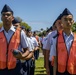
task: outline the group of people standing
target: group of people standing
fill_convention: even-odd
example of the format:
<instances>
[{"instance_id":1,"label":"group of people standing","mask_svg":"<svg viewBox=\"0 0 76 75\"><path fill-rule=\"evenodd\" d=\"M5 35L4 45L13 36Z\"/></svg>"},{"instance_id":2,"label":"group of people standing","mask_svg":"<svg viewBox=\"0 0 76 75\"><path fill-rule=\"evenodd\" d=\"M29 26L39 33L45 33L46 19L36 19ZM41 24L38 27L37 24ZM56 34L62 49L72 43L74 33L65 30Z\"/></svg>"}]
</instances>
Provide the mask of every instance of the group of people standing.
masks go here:
<instances>
[{"instance_id":1,"label":"group of people standing","mask_svg":"<svg viewBox=\"0 0 76 75\"><path fill-rule=\"evenodd\" d=\"M6 4L5 4L1 12L1 19L3 23L2 27L0 29L0 75L34 75L35 63L35 59L38 59L37 55L36 57L36 52L39 51L39 44L38 37L35 33L34 35L34 37L32 31L30 29L26 29L24 26L20 26L20 21L16 18L14 17L14 13L12 9Z\"/></svg>"},{"instance_id":2,"label":"group of people standing","mask_svg":"<svg viewBox=\"0 0 76 75\"><path fill-rule=\"evenodd\" d=\"M14 17L14 13L12 9L7 5L5 4L1 12L1 19L3 23L2 27L0 29L0 75L34 75L35 64L35 60L33 59L38 59L38 54L35 53L39 52L39 49L40 43L39 38L34 31L34 36L30 29L26 29L25 27L21 26L20 27L20 22ZM63 11L57 18L53 24L53 26L47 30L47 34L41 41L43 49L44 59L44 66L46 69L47 75L76 75L76 33L72 32L72 30L71 28L74 22L73 17L73 15L66 7Z\"/></svg>"},{"instance_id":3,"label":"group of people standing","mask_svg":"<svg viewBox=\"0 0 76 75\"><path fill-rule=\"evenodd\" d=\"M65 8L60 14L57 18L53 24L51 30L49 27L49 31L47 35L43 38L42 43L43 47L44 61L44 66L46 69L47 75L76 75L76 33L74 32L72 32L72 26L74 23L73 14L67 9L69 8Z\"/></svg>"}]
</instances>

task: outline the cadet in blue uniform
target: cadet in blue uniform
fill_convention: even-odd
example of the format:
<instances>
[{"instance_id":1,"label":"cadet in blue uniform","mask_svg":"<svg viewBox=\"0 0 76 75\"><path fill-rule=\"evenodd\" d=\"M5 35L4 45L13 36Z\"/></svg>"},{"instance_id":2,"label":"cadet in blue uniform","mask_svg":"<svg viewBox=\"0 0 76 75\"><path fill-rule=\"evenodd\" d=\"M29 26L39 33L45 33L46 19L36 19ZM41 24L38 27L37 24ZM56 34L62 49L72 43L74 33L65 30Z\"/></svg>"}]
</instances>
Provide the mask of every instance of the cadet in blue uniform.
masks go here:
<instances>
[{"instance_id":1,"label":"cadet in blue uniform","mask_svg":"<svg viewBox=\"0 0 76 75\"><path fill-rule=\"evenodd\" d=\"M19 46L18 47L18 52L19 50L18 55L13 54L13 58L14 56L17 60L16 67L12 69L8 69L8 67L7 67L4 69L0 69L0 75L21 75L20 72L21 67L21 63L20 63L19 59L23 59L25 56L26 58L29 53L28 44L27 37L25 35L24 31L21 31L20 37L21 37ZM12 24L13 19L14 21L13 13L12 9L7 5L5 4L1 12L1 20L3 21L3 25L1 29L0 28L0 33L3 32L5 36L5 37L7 40L8 46L10 43L11 39L13 35L16 31L16 30ZM21 51L23 47L24 53L21 52ZM8 56L9 58L10 56L8 54L8 52L6 58ZM16 35L17 37L17 34ZM14 40L15 42L15 39ZM1 46L1 45L0 44L0 46ZM8 50L8 49L7 48L7 50ZM12 52L12 51L11 50L11 52ZM7 60L8 59L6 59L6 60Z\"/></svg>"},{"instance_id":2,"label":"cadet in blue uniform","mask_svg":"<svg viewBox=\"0 0 76 75\"><path fill-rule=\"evenodd\" d=\"M74 21L73 21L73 16L71 13L66 7L65 10L62 12L61 24L63 28L63 32L62 33L63 34L63 37L62 36L60 40L63 38L65 40L64 42L60 41L60 44L64 43L65 41L66 49L67 49L67 52L68 54L67 55L69 55L70 54L70 49L71 49L72 43L74 39L74 36L71 30L71 28ZM65 72L59 72L60 70L57 66L59 66L59 61L58 60L61 59L61 61L63 61L63 62L66 61L66 60L63 61L63 59L60 58L63 58L63 56L65 56L65 53L64 52L65 51L65 48L64 48L60 46L60 48L62 48L61 50L64 50L63 52L64 54L63 55L61 55L61 57L58 58L58 52L59 52L58 50L60 49L58 49L59 48L58 45L59 43L58 43L58 40L57 40L58 36L55 37L55 38L52 38L52 43L54 44L51 46L51 52L50 52L51 57L54 56L54 71L53 71L53 75L76 75L76 74L70 74L70 73L69 74L67 69L67 65L69 62L68 62L68 59L66 58L68 63L66 63L66 71ZM62 63L60 63L60 65L62 65ZM60 36L61 34L59 34ZM63 64L64 66L65 64ZM62 69L63 69L63 66ZM62 52L62 51L61 51ZM72 64L72 63L71 64ZM72 69L73 70L73 69Z\"/></svg>"},{"instance_id":3,"label":"cadet in blue uniform","mask_svg":"<svg viewBox=\"0 0 76 75\"><path fill-rule=\"evenodd\" d=\"M29 41L30 46L29 44L30 48L29 51L30 49L30 56L29 54L30 58L30 59L27 60L28 66L28 75L34 75L34 69L33 71L34 67L34 62L33 58L34 54L34 46L32 41L31 38L32 31L29 29L28 28L26 32L27 36L27 37ZM32 69L32 67L33 67L33 68Z\"/></svg>"},{"instance_id":4,"label":"cadet in blue uniform","mask_svg":"<svg viewBox=\"0 0 76 75\"><path fill-rule=\"evenodd\" d=\"M51 54L50 56L51 49L50 49L52 45L52 41L51 41L54 36L57 36L59 30L60 31L62 29L61 22L61 14L60 14L54 23L57 29L58 30L55 30L49 33L47 37L46 52L46 70L48 74L49 75L53 75L53 66L51 64L52 59L50 58ZM49 67L50 65L50 69Z\"/></svg>"},{"instance_id":5,"label":"cadet in blue uniform","mask_svg":"<svg viewBox=\"0 0 76 75\"><path fill-rule=\"evenodd\" d=\"M20 26L21 21L19 20L17 19L19 18L14 17L14 20L12 22L13 25L17 27L21 27Z\"/></svg>"}]
</instances>

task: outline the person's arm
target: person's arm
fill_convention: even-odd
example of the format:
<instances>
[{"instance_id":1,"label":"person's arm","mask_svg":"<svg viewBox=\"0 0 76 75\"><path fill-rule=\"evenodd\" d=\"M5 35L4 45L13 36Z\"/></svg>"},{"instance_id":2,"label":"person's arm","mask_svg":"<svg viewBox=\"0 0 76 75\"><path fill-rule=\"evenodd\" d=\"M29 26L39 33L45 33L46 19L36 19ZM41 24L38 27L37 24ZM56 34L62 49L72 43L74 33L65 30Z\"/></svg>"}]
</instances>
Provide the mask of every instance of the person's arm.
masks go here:
<instances>
[{"instance_id":1,"label":"person's arm","mask_svg":"<svg viewBox=\"0 0 76 75\"><path fill-rule=\"evenodd\" d=\"M27 37L24 32L25 31L21 30L21 33L20 44L21 49L22 47L23 53L19 50L18 54L16 55L12 54L18 59L22 59L28 55L29 54L29 50L28 45L29 47Z\"/></svg>"},{"instance_id":2,"label":"person's arm","mask_svg":"<svg viewBox=\"0 0 76 75\"><path fill-rule=\"evenodd\" d=\"M48 75L50 75L49 63L49 54L50 50L46 50L45 62L46 66L45 64L46 68L46 71Z\"/></svg>"},{"instance_id":3,"label":"person's arm","mask_svg":"<svg viewBox=\"0 0 76 75\"><path fill-rule=\"evenodd\" d=\"M16 57L18 59L23 59L28 56L29 52L28 48L24 48L25 50L23 54L22 52L18 50L18 53L16 54L13 53L14 57Z\"/></svg>"},{"instance_id":4,"label":"person's arm","mask_svg":"<svg viewBox=\"0 0 76 75\"><path fill-rule=\"evenodd\" d=\"M28 37L27 36L29 46L28 46L29 48L29 52L28 56L26 52L27 57L26 55L23 59L23 60L27 60L33 57L34 53L34 46L30 38Z\"/></svg>"},{"instance_id":5,"label":"person's arm","mask_svg":"<svg viewBox=\"0 0 76 75\"><path fill-rule=\"evenodd\" d=\"M57 67L57 63L56 56L54 56L54 62L53 71L53 75L56 75Z\"/></svg>"},{"instance_id":6,"label":"person's arm","mask_svg":"<svg viewBox=\"0 0 76 75\"><path fill-rule=\"evenodd\" d=\"M49 59L50 47L51 46L50 43L50 35L47 36L47 41L45 49L46 54L45 52L45 62L46 66L45 64L46 68L46 71L48 75L50 75L49 63Z\"/></svg>"},{"instance_id":7,"label":"person's arm","mask_svg":"<svg viewBox=\"0 0 76 75\"><path fill-rule=\"evenodd\" d=\"M35 45L34 51L35 49L35 51L39 49L39 46L37 41L35 37L34 39Z\"/></svg>"},{"instance_id":8,"label":"person's arm","mask_svg":"<svg viewBox=\"0 0 76 75\"><path fill-rule=\"evenodd\" d=\"M22 52L22 58L26 57L27 55L28 57L29 52L29 48L23 48L24 52L23 54Z\"/></svg>"},{"instance_id":9,"label":"person's arm","mask_svg":"<svg viewBox=\"0 0 76 75\"><path fill-rule=\"evenodd\" d=\"M39 47L35 47L34 49L35 51L39 49Z\"/></svg>"},{"instance_id":10,"label":"person's arm","mask_svg":"<svg viewBox=\"0 0 76 75\"><path fill-rule=\"evenodd\" d=\"M35 52L31 51L28 56L23 58L23 60L28 60L33 57L34 53Z\"/></svg>"},{"instance_id":11,"label":"person's arm","mask_svg":"<svg viewBox=\"0 0 76 75\"><path fill-rule=\"evenodd\" d=\"M57 67L57 62L56 49L56 39L53 39L52 37L52 42L50 54L50 59L52 63L53 67L53 75L56 75Z\"/></svg>"}]
</instances>

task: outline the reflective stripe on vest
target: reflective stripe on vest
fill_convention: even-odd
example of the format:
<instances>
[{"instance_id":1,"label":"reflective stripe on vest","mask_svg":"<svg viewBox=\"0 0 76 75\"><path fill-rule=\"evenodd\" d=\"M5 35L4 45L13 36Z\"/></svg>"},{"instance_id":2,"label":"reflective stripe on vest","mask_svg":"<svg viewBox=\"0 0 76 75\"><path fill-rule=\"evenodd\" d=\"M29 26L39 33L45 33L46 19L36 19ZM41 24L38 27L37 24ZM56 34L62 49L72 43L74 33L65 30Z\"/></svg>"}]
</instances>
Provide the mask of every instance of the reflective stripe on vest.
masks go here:
<instances>
[{"instance_id":1,"label":"reflective stripe on vest","mask_svg":"<svg viewBox=\"0 0 76 75\"><path fill-rule=\"evenodd\" d=\"M58 63L58 72L63 73L67 70L70 74L76 74L76 34L74 34L74 40L71 46L70 50L70 54L68 56L68 54L65 42L64 41L63 35L62 34L58 36L57 49L57 53L58 57L57 55Z\"/></svg>"},{"instance_id":2,"label":"reflective stripe on vest","mask_svg":"<svg viewBox=\"0 0 76 75\"><path fill-rule=\"evenodd\" d=\"M20 43L20 30L22 29L18 28L17 28L14 34L13 34L9 44L7 43L6 38L3 31L1 32L0 33L0 69L6 69L4 68L13 69L16 67L16 59L13 55L12 52L14 49L18 49L18 47Z\"/></svg>"}]
</instances>

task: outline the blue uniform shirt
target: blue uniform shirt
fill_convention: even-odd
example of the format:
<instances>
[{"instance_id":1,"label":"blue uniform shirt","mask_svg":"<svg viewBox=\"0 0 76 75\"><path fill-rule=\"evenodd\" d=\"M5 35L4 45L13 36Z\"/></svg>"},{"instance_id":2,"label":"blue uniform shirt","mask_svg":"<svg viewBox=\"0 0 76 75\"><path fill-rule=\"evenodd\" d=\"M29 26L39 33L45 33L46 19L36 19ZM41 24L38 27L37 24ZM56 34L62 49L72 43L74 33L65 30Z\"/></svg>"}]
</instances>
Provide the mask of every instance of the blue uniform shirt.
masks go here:
<instances>
[{"instance_id":1,"label":"blue uniform shirt","mask_svg":"<svg viewBox=\"0 0 76 75\"><path fill-rule=\"evenodd\" d=\"M68 53L69 55L71 45L74 37L73 33L71 31L71 33L68 37L64 32L63 34L65 41ZM52 59L52 56L56 56L56 44L57 36L56 38L52 38L52 43L53 43L51 47L50 56L51 57L50 60Z\"/></svg>"},{"instance_id":2,"label":"blue uniform shirt","mask_svg":"<svg viewBox=\"0 0 76 75\"><path fill-rule=\"evenodd\" d=\"M21 35L20 44L18 48L18 50L20 50L21 52L22 48L27 48L28 46L28 41L26 36L23 30L21 30ZM4 30L4 33L6 37L8 44L10 40L10 39L15 31L16 31L15 27L12 25L10 29L9 28L8 32L5 31L3 26L0 30L0 32Z\"/></svg>"}]
</instances>

